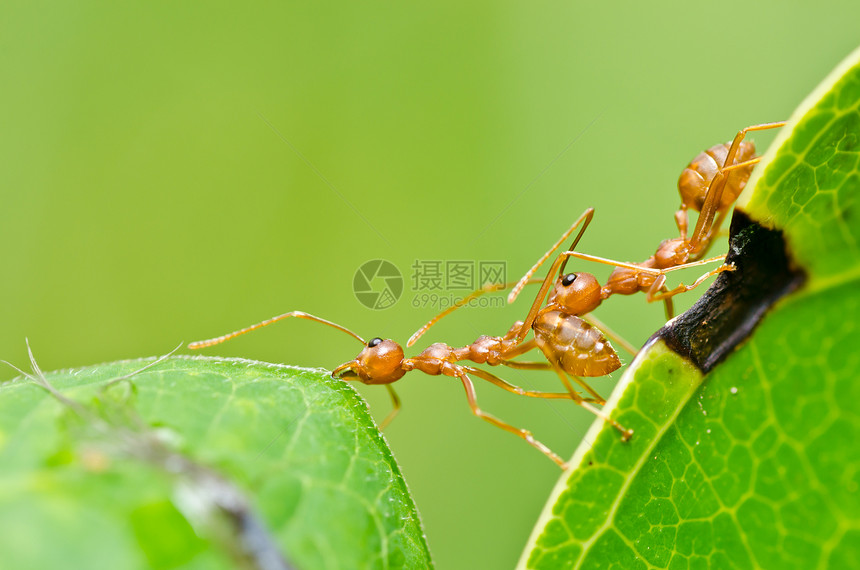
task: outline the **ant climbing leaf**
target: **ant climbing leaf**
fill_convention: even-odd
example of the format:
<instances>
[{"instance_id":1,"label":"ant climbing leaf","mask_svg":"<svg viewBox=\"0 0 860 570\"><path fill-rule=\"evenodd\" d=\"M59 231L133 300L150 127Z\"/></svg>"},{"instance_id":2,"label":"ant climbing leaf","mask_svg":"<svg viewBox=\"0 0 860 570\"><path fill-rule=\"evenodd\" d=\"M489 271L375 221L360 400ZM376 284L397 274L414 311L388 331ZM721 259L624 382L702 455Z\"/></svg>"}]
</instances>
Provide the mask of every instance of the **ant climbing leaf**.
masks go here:
<instances>
[{"instance_id":1,"label":"ant climbing leaf","mask_svg":"<svg viewBox=\"0 0 860 570\"><path fill-rule=\"evenodd\" d=\"M418 516L398 468L357 394L345 383L331 379L325 372L235 359L170 357L141 372L152 360L116 362L93 367L42 374L36 365L30 375L0 384L0 544L4 567L209 568L429 567L431 563Z\"/></svg>"},{"instance_id":2,"label":"ant climbing leaf","mask_svg":"<svg viewBox=\"0 0 860 570\"><path fill-rule=\"evenodd\" d=\"M730 253L739 270L724 274L691 311L657 334L632 364L609 403L614 417L635 430L633 438L625 444L608 428L596 424L572 462L576 468L562 477L539 521L519 566L531 568L759 568L855 567L860 559L860 446L860 383L860 214L860 53L858 49L803 103L756 168L733 220Z\"/></svg>"}]
</instances>

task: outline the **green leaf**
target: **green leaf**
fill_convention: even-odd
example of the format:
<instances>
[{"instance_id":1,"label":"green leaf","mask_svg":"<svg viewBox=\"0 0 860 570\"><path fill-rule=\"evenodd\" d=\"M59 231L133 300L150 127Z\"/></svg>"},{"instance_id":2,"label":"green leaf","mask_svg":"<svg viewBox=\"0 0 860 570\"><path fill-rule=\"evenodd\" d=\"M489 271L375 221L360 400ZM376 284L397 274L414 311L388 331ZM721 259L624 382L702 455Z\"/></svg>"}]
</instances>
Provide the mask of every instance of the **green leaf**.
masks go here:
<instances>
[{"instance_id":1,"label":"green leaf","mask_svg":"<svg viewBox=\"0 0 860 570\"><path fill-rule=\"evenodd\" d=\"M171 357L116 383L110 381L137 371L153 360L127 361L18 379L0 386L0 555L5 568L261 568L274 559L302 568L377 568L428 567L431 563L418 516L396 464L360 398L349 386L319 371L233 359Z\"/></svg>"},{"instance_id":2,"label":"green leaf","mask_svg":"<svg viewBox=\"0 0 860 570\"><path fill-rule=\"evenodd\" d=\"M860 568L860 383L856 382L860 363L860 170L860 49L850 56L801 106L765 156L739 205L747 214L735 214L731 247L739 265L738 276L723 275L704 299L678 321L688 328L667 327L641 352L607 405L615 417L636 431L629 443L622 443L612 430L596 423L574 457L575 470L564 475L554 491L520 563L530 568ZM785 249L789 258L782 274L776 269ZM668 346L684 349L693 359L684 358Z\"/></svg>"}]
</instances>

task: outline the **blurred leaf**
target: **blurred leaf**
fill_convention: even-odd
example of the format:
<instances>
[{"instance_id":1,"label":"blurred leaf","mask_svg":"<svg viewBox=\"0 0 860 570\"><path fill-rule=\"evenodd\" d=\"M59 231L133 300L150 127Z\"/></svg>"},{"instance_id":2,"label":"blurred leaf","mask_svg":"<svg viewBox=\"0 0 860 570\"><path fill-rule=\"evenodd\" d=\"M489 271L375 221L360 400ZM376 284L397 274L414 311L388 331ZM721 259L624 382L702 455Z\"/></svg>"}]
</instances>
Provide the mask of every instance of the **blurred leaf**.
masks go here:
<instances>
[{"instance_id":1,"label":"blurred leaf","mask_svg":"<svg viewBox=\"0 0 860 570\"><path fill-rule=\"evenodd\" d=\"M0 385L0 555L4 568L279 568L278 559L300 568L359 568L426 567L431 564L418 516L395 462L357 394L343 382L331 379L325 372L232 359L172 357L109 387L110 380L135 372L152 360L128 361L46 374L44 387L22 378Z\"/></svg>"},{"instance_id":2,"label":"blurred leaf","mask_svg":"<svg viewBox=\"0 0 860 570\"><path fill-rule=\"evenodd\" d=\"M801 106L756 170L751 195L742 199L747 214L735 214L731 249L740 270L723 276L694 308L660 333L636 359L609 404L618 419L636 430L630 443L621 443L612 429L596 424L572 461L578 468L564 476L555 489L520 563L531 568L847 568L860 566L860 384L856 381L860 363L860 211L860 49L850 56ZM673 350L681 347L696 365ZM787 253L783 274L776 270Z\"/></svg>"}]
</instances>

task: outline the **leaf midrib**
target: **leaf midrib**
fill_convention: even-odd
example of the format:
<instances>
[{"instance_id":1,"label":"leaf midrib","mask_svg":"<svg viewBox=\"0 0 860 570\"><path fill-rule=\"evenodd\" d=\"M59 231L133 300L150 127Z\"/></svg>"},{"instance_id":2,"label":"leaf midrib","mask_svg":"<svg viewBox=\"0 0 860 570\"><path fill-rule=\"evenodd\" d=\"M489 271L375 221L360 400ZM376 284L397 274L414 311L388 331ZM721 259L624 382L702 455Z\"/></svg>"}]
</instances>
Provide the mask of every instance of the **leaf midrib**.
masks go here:
<instances>
[{"instance_id":1,"label":"leaf midrib","mask_svg":"<svg viewBox=\"0 0 860 570\"><path fill-rule=\"evenodd\" d=\"M649 445L643 451L633 467L627 472L627 476L612 502L604 523L588 540L582 542L582 555L572 568L579 569L584 562L592 545L608 530L614 525L616 514L628 489L633 482L643 466L648 462L652 452L662 440L664 436L673 425L678 416L687 404L700 385L704 376L699 373L697 376L699 381L691 384L688 392L684 398L679 400L674 412L655 433Z\"/></svg>"}]
</instances>

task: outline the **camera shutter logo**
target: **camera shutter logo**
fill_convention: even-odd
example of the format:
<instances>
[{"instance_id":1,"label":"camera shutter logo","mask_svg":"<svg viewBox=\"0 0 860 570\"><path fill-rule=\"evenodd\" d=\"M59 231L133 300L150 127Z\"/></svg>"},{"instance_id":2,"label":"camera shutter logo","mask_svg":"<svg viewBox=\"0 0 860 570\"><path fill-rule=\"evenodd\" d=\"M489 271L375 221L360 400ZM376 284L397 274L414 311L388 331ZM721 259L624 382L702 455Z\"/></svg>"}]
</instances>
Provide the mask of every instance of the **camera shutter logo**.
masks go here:
<instances>
[{"instance_id":1,"label":"camera shutter logo","mask_svg":"<svg viewBox=\"0 0 860 570\"><path fill-rule=\"evenodd\" d=\"M376 259L366 262L358 268L354 276L353 283L354 294L359 302L368 308L376 310L386 309L394 305L399 299L403 291L403 279L402 275L396 266L387 260Z\"/></svg>"}]
</instances>

